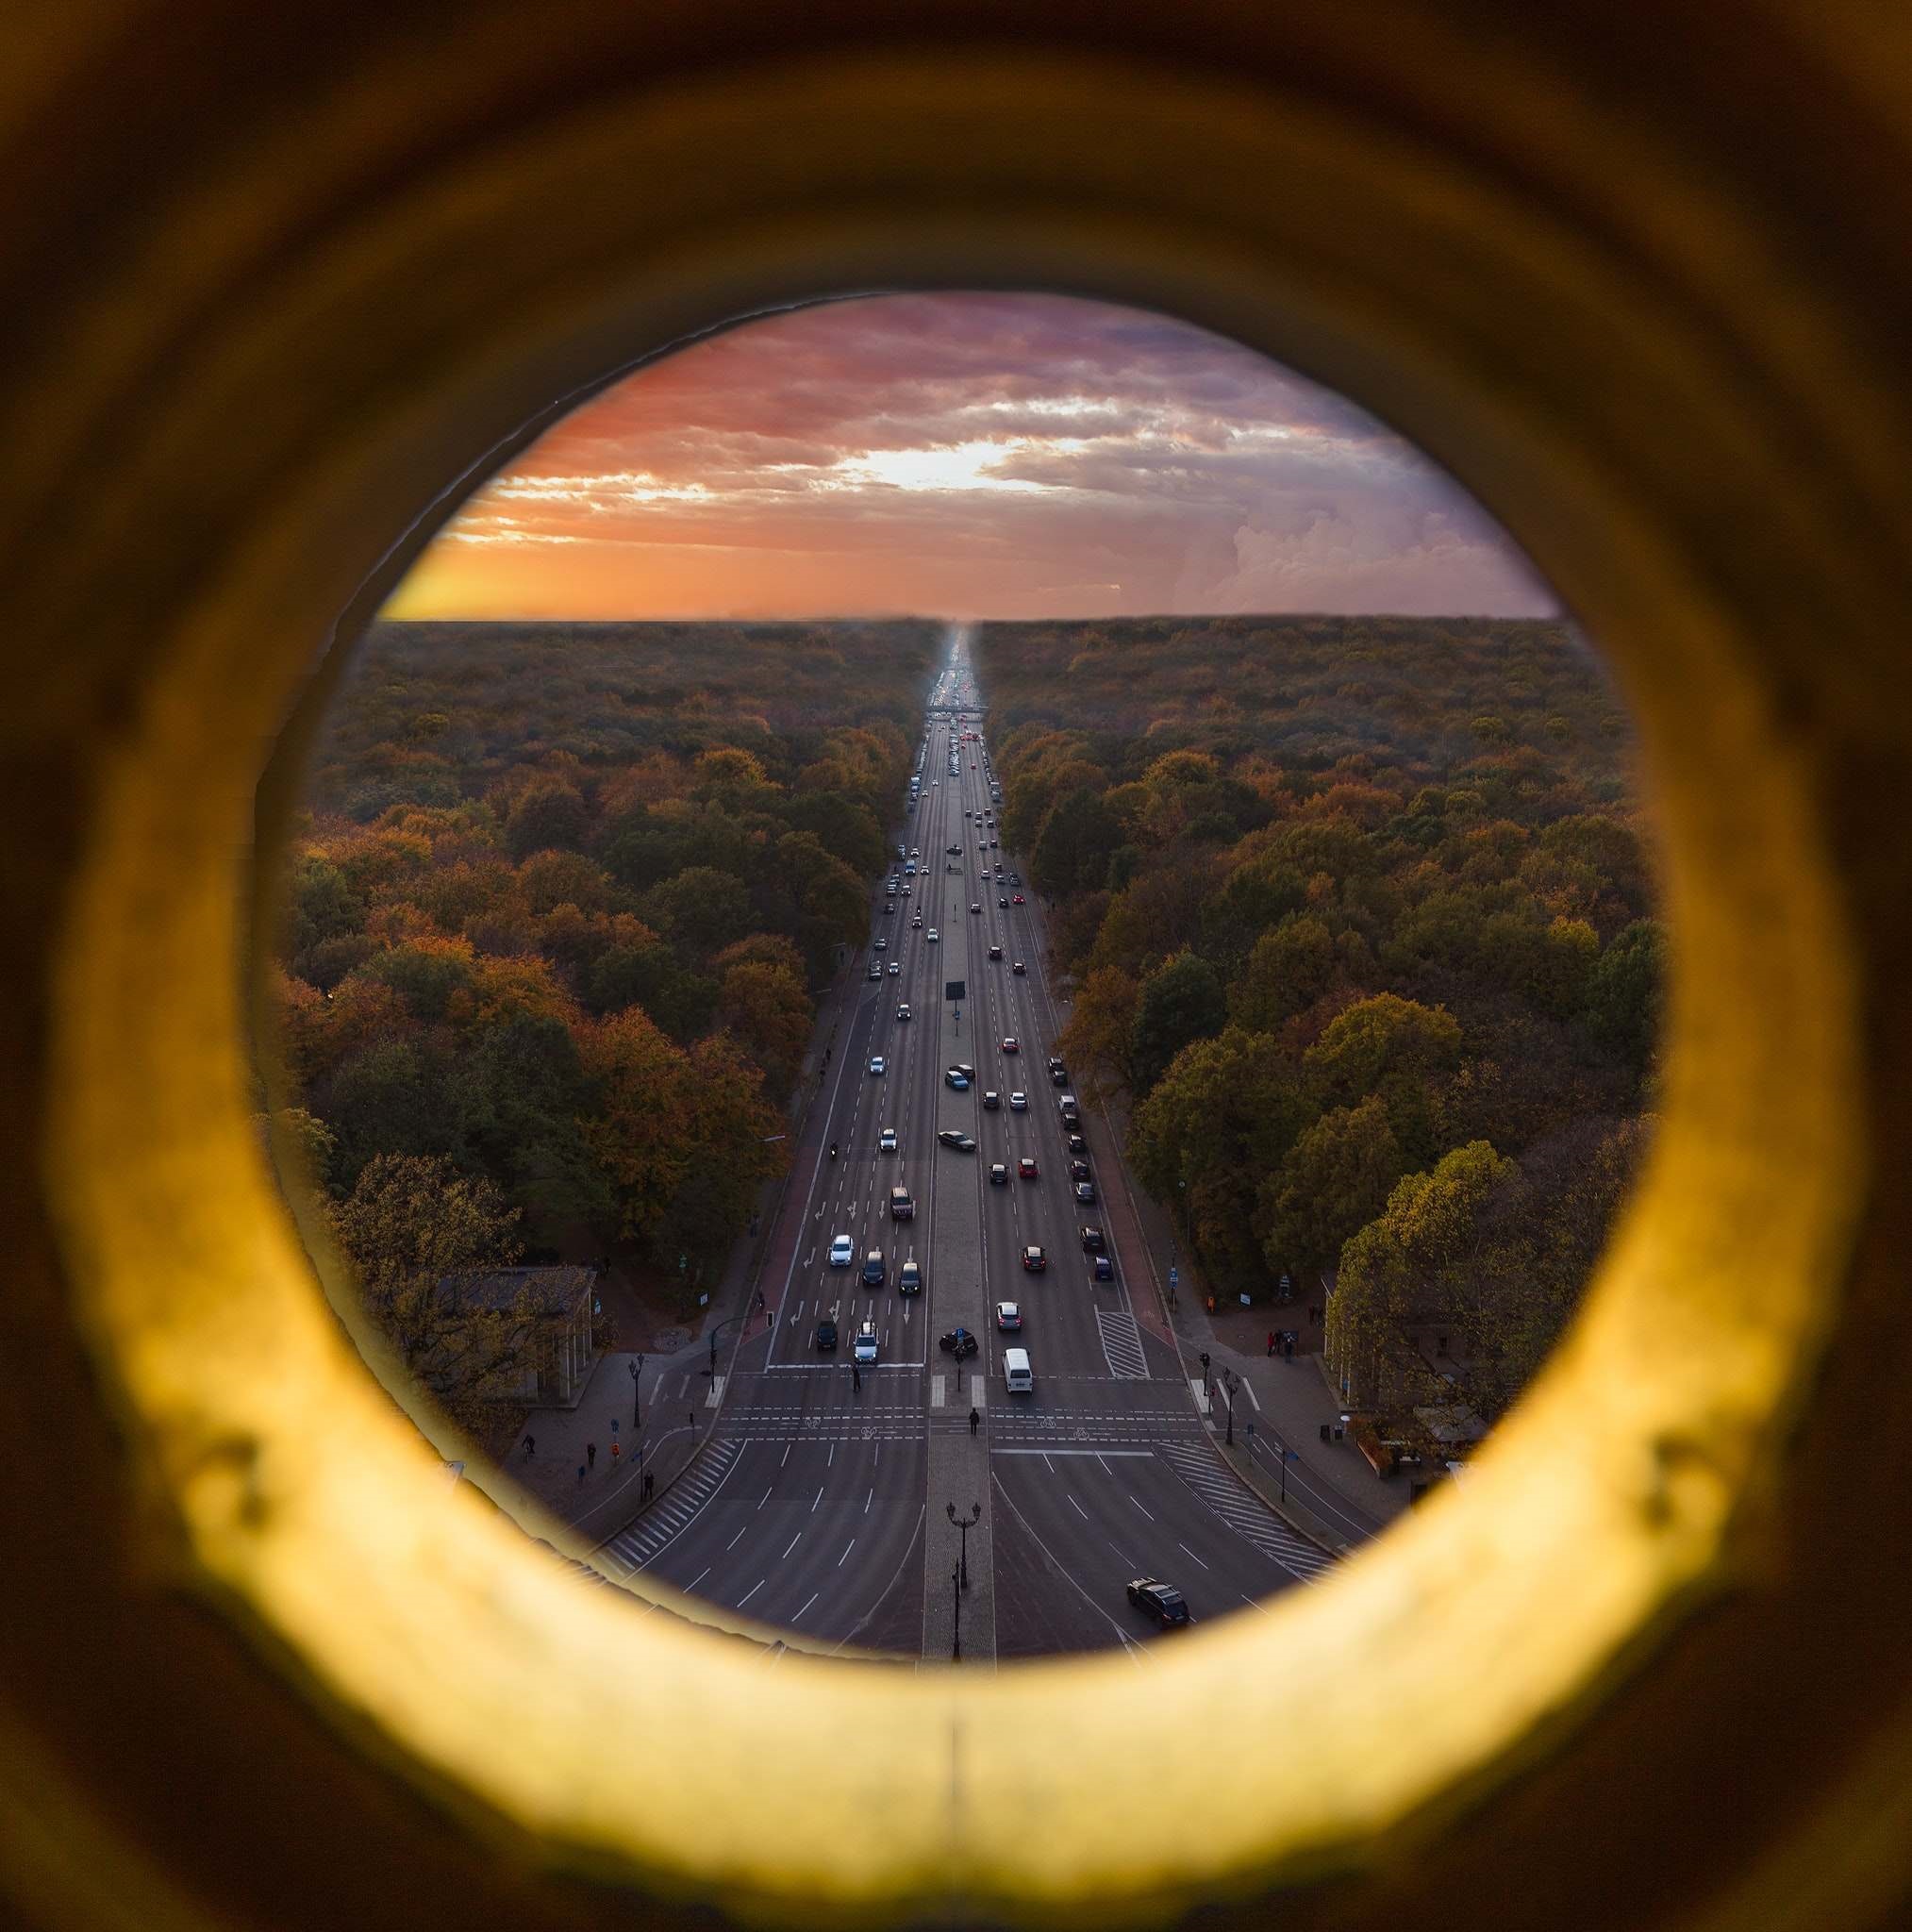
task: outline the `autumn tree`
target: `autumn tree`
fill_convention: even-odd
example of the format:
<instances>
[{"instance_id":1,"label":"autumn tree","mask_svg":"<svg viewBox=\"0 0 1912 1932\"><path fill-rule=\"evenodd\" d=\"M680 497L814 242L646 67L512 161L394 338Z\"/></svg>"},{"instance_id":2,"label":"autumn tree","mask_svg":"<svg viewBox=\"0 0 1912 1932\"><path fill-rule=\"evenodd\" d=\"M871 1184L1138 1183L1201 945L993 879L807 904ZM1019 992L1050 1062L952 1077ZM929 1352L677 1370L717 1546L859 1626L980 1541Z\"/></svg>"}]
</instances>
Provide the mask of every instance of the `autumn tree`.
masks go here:
<instances>
[{"instance_id":1,"label":"autumn tree","mask_svg":"<svg viewBox=\"0 0 1912 1932\"><path fill-rule=\"evenodd\" d=\"M1256 1224L1271 1270L1310 1277L1337 1264L1344 1242L1380 1213L1405 1168L1384 1103L1372 1094L1355 1107L1333 1108L1302 1132L1278 1170L1262 1180L1258 1189Z\"/></svg>"},{"instance_id":2,"label":"autumn tree","mask_svg":"<svg viewBox=\"0 0 1912 1932\"><path fill-rule=\"evenodd\" d=\"M590 824L590 812L577 789L557 778L537 779L520 793L508 811L505 828L506 848L513 859L521 861L540 850L574 850L583 844Z\"/></svg>"},{"instance_id":3,"label":"autumn tree","mask_svg":"<svg viewBox=\"0 0 1912 1932\"><path fill-rule=\"evenodd\" d=\"M438 1288L445 1275L513 1265L523 1251L516 1231L518 1215L492 1182L463 1175L445 1158L382 1154L364 1166L351 1192L332 1212L334 1233L357 1275L367 1312L409 1380L430 1388L441 1405L467 1428L479 1428L488 1398L517 1387L536 1341L524 1310L459 1310Z\"/></svg>"}]
</instances>

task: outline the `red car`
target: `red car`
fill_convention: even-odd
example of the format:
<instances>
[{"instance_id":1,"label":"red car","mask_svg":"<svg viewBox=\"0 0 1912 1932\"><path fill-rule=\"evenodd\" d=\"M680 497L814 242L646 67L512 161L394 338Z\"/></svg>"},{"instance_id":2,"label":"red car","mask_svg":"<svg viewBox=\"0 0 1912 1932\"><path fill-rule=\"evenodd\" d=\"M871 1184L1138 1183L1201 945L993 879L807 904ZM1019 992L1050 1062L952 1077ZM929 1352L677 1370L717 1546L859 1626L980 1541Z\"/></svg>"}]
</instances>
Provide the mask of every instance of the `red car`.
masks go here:
<instances>
[{"instance_id":1,"label":"red car","mask_svg":"<svg viewBox=\"0 0 1912 1932\"><path fill-rule=\"evenodd\" d=\"M1023 1156L1019 1158L1018 1167L1019 1175L1024 1179L1032 1179L1039 1176L1039 1168L1037 1160L1033 1156Z\"/></svg>"},{"instance_id":2,"label":"red car","mask_svg":"<svg viewBox=\"0 0 1912 1932\"><path fill-rule=\"evenodd\" d=\"M1022 906L1025 904L1024 895L1020 892L1013 895L1012 903L1016 906Z\"/></svg>"},{"instance_id":3,"label":"red car","mask_svg":"<svg viewBox=\"0 0 1912 1932\"><path fill-rule=\"evenodd\" d=\"M1023 1250L1022 1266L1025 1272L1044 1272L1046 1268L1046 1257L1041 1246L1037 1244L1030 1244Z\"/></svg>"},{"instance_id":4,"label":"red car","mask_svg":"<svg viewBox=\"0 0 1912 1932\"><path fill-rule=\"evenodd\" d=\"M1016 1037L1004 1037L1001 1045L1001 1051L1006 1055L1014 1055L1020 1052L1019 1042Z\"/></svg>"}]
</instances>

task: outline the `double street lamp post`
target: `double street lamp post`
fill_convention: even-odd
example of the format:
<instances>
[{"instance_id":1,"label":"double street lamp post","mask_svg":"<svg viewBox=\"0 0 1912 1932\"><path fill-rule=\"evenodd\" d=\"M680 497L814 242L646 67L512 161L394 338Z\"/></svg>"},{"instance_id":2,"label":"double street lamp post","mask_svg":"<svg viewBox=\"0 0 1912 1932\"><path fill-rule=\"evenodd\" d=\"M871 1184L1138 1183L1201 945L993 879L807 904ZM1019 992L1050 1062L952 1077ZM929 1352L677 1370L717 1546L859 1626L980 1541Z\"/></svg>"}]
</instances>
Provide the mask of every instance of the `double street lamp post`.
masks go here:
<instances>
[{"instance_id":1,"label":"double street lamp post","mask_svg":"<svg viewBox=\"0 0 1912 1932\"><path fill-rule=\"evenodd\" d=\"M968 1517L958 1516L954 1503L946 1503L946 1512L950 1523L958 1528L961 1536L959 1567L957 1573L960 1590L968 1588L966 1545L968 1530L980 1523L981 1507L979 1501L974 1504Z\"/></svg>"},{"instance_id":2,"label":"double street lamp post","mask_svg":"<svg viewBox=\"0 0 1912 1932\"><path fill-rule=\"evenodd\" d=\"M952 1570L954 1617L953 1661L960 1661L960 1634L961 1575L960 1570Z\"/></svg>"},{"instance_id":3,"label":"double street lamp post","mask_svg":"<svg viewBox=\"0 0 1912 1932\"><path fill-rule=\"evenodd\" d=\"M626 1363L633 1384L633 1425L634 1431L640 1427L640 1380L644 1358L643 1353L638 1353L634 1360Z\"/></svg>"},{"instance_id":4,"label":"double street lamp post","mask_svg":"<svg viewBox=\"0 0 1912 1932\"><path fill-rule=\"evenodd\" d=\"M1227 1419L1225 1441L1227 1446L1234 1446L1233 1424L1233 1401L1237 1381L1233 1371L1224 1366L1222 1371L1222 1385L1227 1397Z\"/></svg>"}]
</instances>

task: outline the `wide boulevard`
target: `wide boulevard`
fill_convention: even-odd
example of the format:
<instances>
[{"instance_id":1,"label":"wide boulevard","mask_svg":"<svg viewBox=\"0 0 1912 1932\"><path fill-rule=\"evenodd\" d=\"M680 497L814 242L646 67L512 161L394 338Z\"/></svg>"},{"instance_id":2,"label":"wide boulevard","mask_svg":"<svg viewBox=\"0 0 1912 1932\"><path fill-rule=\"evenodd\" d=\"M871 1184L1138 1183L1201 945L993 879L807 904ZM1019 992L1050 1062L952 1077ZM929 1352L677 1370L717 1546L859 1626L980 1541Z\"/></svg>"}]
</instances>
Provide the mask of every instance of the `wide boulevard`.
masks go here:
<instances>
[{"instance_id":1,"label":"wide boulevard","mask_svg":"<svg viewBox=\"0 0 1912 1932\"><path fill-rule=\"evenodd\" d=\"M1146 1272L1131 1216L1109 1214L1106 1194L1125 1187L1106 1129L1083 1123L1095 1203L1078 1202L1049 1057L1058 1031L1031 886L1011 883L1021 861L998 846L989 762L968 654L959 631L931 700L918 803L899 802L897 893L877 892L873 946L855 966L859 997L840 1020L762 1276L764 1294L718 1389L715 1424L700 1458L661 1505L605 1547L601 1559L638 1591L654 1577L817 1646L977 1660L1124 1644L1140 1662L1154 1624L1126 1598L1129 1580L1149 1574L1175 1584L1195 1621L1238 1612L1321 1574L1326 1559L1260 1505L1222 1464L1159 1319L1137 1319ZM1034 1390L1008 1393L1002 1357L1012 1346L1028 1350ZM1094 1279L1083 1227L1104 1229L1114 1278ZM975 1335L979 1352L960 1361L938 1341L958 1324ZM857 1330L875 1326L875 1364L853 1365ZM915 1217L891 1219L891 1188L908 1189ZM897 1284L907 1260L921 1269L922 1292L905 1295ZM976 1069L968 1091L944 1078L957 1063ZM881 1287L861 1278L873 1250L884 1260ZM942 1129L973 1137L973 1153L939 1142ZM1019 1331L997 1326L1002 1302L1020 1309ZM836 1238L848 1237L852 1265L830 1265ZM1032 1244L1047 1258L1041 1273L1023 1266ZM835 1324L835 1349L818 1346L823 1321Z\"/></svg>"}]
</instances>

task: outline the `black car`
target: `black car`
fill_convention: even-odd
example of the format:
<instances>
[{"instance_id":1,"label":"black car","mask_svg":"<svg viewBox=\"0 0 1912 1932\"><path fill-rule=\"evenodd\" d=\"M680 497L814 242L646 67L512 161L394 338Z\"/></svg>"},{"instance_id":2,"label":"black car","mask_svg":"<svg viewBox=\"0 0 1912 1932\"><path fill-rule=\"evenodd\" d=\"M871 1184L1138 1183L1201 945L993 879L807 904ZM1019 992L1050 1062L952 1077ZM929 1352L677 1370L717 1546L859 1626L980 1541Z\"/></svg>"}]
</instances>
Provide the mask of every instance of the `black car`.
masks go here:
<instances>
[{"instance_id":1,"label":"black car","mask_svg":"<svg viewBox=\"0 0 1912 1932\"><path fill-rule=\"evenodd\" d=\"M1102 1228L1093 1224L1082 1224L1080 1230L1081 1244L1084 1251L1089 1253L1106 1253L1106 1241Z\"/></svg>"},{"instance_id":2,"label":"black car","mask_svg":"<svg viewBox=\"0 0 1912 1932\"><path fill-rule=\"evenodd\" d=\"M1026 967L1024 962L1019 959L1012 963L1012 974L1016 975L1026 975Z\"/></svg>"},{"instance_id":3,"label":"black car","mask_svg":"<svg viewBox=\"0 0 1912 1932\"><path fill-rule=\"evenodd\" d=\"M957 1151L974 1152L977 1144L973 1138L956 1129L943 1129L939 1131L938 1139L940 1143Z\"/></svg>"},{"instance_id":4,"label":"black car","mask_svg":"<svg viewBox=\"0 0 1912 1932\"><path fill-rule=\"evenodd\" d=\"M1071 1155L1079 1157L1087 1154L1087 1139L1079 1132L1072 1132L1066 1136L1067 1148Z\"/></svg>"},{"instance_id":5,"label":"black car","mask_svg":"<svg viewBox=\"0 0 1912 1932\"><path fill-rule=\"evenodd\" d=\"M838 1345L838 1331L836 1323L828 1318L817 1322L814 1334L814 1345L821 1352L834 1352Z\"/></svg>"},{"instance_id":6,"label":"black car","mask_svg":"<svg viewBox=\"0 0 1912 1932\"><path fill-rule=\"evenodd\" d=\"M1004 956L1002 946L998 944L991 944L989 948L988 958L992 961L1001 961Z\"/></svg>"},{"instance_id":7,"label":"black car","mask_svg":"<svg viewBox=\"0 0 1912 1932\"><path fill-rule=\"evenodd\" d=\"M1112 1258L1105 1253L1096 1253L1091 1257L1091 1279L1097 1281L1111 1281L1115 1278Z\"/></svg>"},{"instance_id":8,"label":"black car","mask_svg":"<svg viewBox=\"0 0 1912 1932\"><path fill-rule=\"evenodd\" d=\"M1050 1072L1052 1085L1062 1087L1069 1085L1069 1076L1065 1067L1058 1063L1052 1065Z\"/></svg>"},{"instance_id":9,"label":"black car","mask_svg":"<svg viewBox=\"0 0 1912 1932\"><path fill-rule=\"evenodd\" d=\"M1180 1591L1170 1584L1149 1577L1131 1580L1127 1587L1129 1604L1150 1614L1159 1625L1164 1628L1188 1624L1190 1621L1188 1606Z\"/></svg>"},{"instance_id":10,"label":"black car","mask_svg":"<svg viewBox=\"0 0 1912 1932\"><path fill-rule=\"evenodd\" d=\"M973 1357L978 1353L979 1345L976 1336L959 1326L939 1337L939 1347L943 1352L951 1354L959 1361Z\"/></svg>"},{"instance_id":11,"label":"black car","mask_svg":"<svg viewBox=\"0 0 1912 1932\"><path fill-rule=\"evenodd\" d=\"M1086 1159L1078 1158L1072 1159L1070 1163L1071 1179L1078 1182L1089 1180L1092 1177L1089 1165Z\"/></svg>"},{"instance_id":12,"label":"black car","mask_svg":"<svg viewBox=\"0 0 1912 1932\"><path fill-rule=\"evenodd\" d=\"M1075 1200L1082 1205L1094 1205L1098 1198L1096 1189L1091 1181L1082 1180L1075 1183L1073 1192Z\"/></svg>"},{"instance_id":13,"label":"black car","mask_svg":"<svg viewBox=\"0 0 1912 1932\"><path fill-rule=\"evenodd\" d=\"M1007 909L1009 901L1006 895L999 895L998 905L1000 909Z\"/></svg>"}]
</instances>

